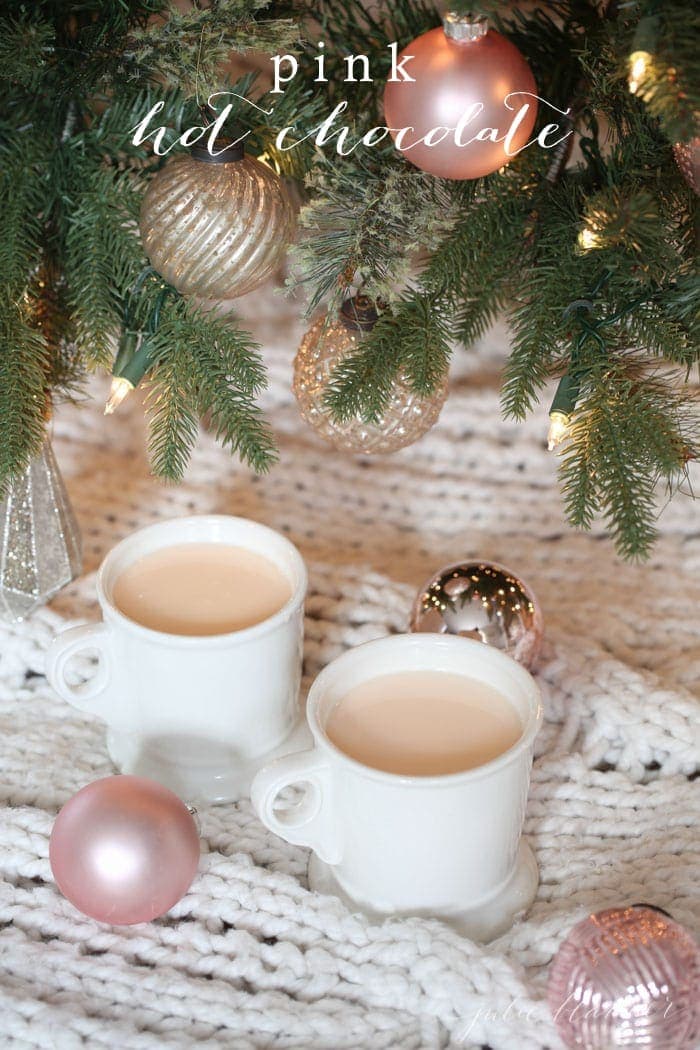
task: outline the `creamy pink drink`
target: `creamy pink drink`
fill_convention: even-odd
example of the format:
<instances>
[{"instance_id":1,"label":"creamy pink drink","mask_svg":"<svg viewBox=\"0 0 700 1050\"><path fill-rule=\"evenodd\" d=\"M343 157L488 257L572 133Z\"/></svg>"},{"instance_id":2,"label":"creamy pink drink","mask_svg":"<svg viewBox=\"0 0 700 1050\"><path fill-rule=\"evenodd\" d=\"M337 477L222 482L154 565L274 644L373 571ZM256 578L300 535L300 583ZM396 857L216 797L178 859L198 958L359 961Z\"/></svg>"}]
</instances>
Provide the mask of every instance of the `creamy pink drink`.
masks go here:
<instances>
[{"instance_id":1,"label":"creamy pink drink","mask_svg":"<svg viewBox=\"0 0 700 1050\"><path fill-rule=\"evenodd\" d=\"M114 604L128 618L150 629L171 634L198 636L223 634L241 630L264 621L280 610L291 597L291 584L281 570L266 557L244 548L217 543L192 543L165 547L140 558L126 568L117 579L113 591Z\"/></svg>"},{"instance_id":2,"label":"creamy pink drink","mask_svg":"<svg viewBox=\"0 0 700 1050\"><path fill-rule=\"evenodd\" d=\"M349 690L332 710L325 727L329 739L347 755L367 766L396 774L414 776L441 775L461 772L485 764L511 748L522 735L523 729L514 707L496 690L484 682L458 674L439 671L409 671L375 676Z\"/></svg>"}]
</instances>

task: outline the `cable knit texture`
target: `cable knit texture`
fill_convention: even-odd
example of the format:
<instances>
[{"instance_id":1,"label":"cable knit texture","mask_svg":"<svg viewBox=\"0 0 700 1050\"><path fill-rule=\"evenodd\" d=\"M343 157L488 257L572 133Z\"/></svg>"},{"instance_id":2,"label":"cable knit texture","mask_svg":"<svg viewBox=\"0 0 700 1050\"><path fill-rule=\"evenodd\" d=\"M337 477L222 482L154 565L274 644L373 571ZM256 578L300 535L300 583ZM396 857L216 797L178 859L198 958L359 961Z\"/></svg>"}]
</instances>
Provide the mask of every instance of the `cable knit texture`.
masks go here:
<instances>
[{"instance_id":1,"label":"cable knit texture","mask_svg":"<svg viewBox=\"0 0 700 1050\"><path fill-rule=\"evenodd\" d=\"M676 499L661 516L661 539L648 565L621 564L602 530L576 535L563 522L556 482L556 457L545 451L546 411L520 426L499 419L498 371L507 336L500 328L454 363L451 394L437 427L420 443L394 456L371 460L334 453L303 425L290 392L292 355L303 331L295 308L267 289L242 301L242 310L264 345L272 382L265 403L281 443L281 462L266 479L252 477L203 433L185 484L166 488L148 476L141 409L135 396L107 421L100 415L106 382L95 380L91 405L59 410L54 427L55 449L83 530L86 575L23 625L1 627L0 702L2 773L0 923L0 1028L3 1046L148 1050L164 1048L411 1050L488 1046L496 1050L560 1048L544 997L548 965L567 930L590 911L641 900L661 905L698 935L698 818L700 618L700 529L692 500ZM66 622L97 618L93 573L109 547L136 527L166 517L210 511L248 516L282 530L299 546L309 565L311 582L306 618L305 687L322 666L348 646L405 628L414 591L440 565L475 555L505 563L531 583L543 605L548 637L539 676L545 687L546 720L538 739L525 829L537 856L542 880L536 902L525 919L489 947L472 944L435 920L407 919L375 924L306 888L307 850L289 846L261 827L247 802L201 811L203 848L199 874L187 896L163 920L117 929L84 918L56 891L48 863L48 840L57 810L80 787L111 772L102 724L55 698L43 677L45 647Z\"/></svg>"}]
</instances>

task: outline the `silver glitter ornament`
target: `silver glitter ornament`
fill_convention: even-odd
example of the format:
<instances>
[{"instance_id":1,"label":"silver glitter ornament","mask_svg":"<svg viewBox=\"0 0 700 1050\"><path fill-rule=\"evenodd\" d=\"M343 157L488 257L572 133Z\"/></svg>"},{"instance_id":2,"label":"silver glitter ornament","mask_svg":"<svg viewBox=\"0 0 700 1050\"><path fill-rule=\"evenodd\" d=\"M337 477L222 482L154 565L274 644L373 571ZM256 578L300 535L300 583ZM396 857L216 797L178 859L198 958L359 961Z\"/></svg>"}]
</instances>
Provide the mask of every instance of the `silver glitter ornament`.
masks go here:
<instances>
[{"instance_id":1,"label":"silver glitter ornament","mask_svg":"<svg viewBox=\"0 0 700 1050\"><path fill-rule=\"evenodd\" d=\"M543 618L538 602L530 588L509 570L495 563L474 561L454 564L441 569L427 581L416 596L410 618L410 631L453 634L478 640L502 650L530 670L535 665L541 646L543 634Z\"/></svg>"},{"instance_id":2,"label":"silver glitter ornament","mask_svg":"<svg viewBox=\"0 0 700 1050\"><path fill-rule=\"evenodd\" d=\"M140 230L144 249L153 267L183 295L216 300L228 300L246 294L262 283L273 273L294 233L296 222L296 207L285 184L273 169L232 146L215 159L205 150L194 147L190 154L176 157L154 176L143 200L140 219Z\"/></svg>"},{"instance_id":3,"label":"silver glitter ornament","mask_svg":"<svg viewBox=\"0 0 700 1050\"><path fill-rule=\"evenodd\" d=\"M424 397L411 389L406 375L400 373L394 382L389 402L381 418L371 424L356 416L342 422L333 421L325 402L326 394L336 368L346 357L356 352L359 344L377 320L377 314L365 298L359 296L344 303L337 319L318 318L306 333L295 358L293 388L302 417L319 435L340 451L367 454L381 454L392 453L417 441L436 423L447 396L447 377L441 382L433 394Z\"/></svg>"},{"instance_id":4,"label":"silver glitter ornament","mask_svg":"<svg viewBox=\"0 0 700 1050\"><path fill-rule=\"evenodd\" d=\"M82 566L80 534L50 442L47 438L40 454L32 460L22 475L11 482L0 506L1 545L0 550L0 615L3 619L16 622L24 619L36 608L44 603L79 574Z\"/></svg>"}]
</instances>

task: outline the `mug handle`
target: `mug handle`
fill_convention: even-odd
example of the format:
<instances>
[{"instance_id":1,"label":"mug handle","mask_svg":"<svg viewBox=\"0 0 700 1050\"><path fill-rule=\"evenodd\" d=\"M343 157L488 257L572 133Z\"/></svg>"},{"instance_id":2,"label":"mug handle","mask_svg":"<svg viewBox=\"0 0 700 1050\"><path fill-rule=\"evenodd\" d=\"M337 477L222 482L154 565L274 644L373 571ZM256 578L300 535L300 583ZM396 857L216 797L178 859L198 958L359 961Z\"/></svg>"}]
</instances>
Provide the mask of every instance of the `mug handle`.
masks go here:
<instances>
[{"instance_id":1,"label":"mug handle","mask_svg":"<svg viewBox=\"0 0 700 1050\"><path fill-rule=\"evenodd\" d=\"M265 826L287 842L311 848L321 860L329 864L338 864L343 856L332 811L333 801L331 768L315 748L281 757L259 771L251 783L251 800L258 817ZM283 816L273 807L282 789L294 785L306 788L303 799L288 816Z\"/></svg>"},{"instance_id":2,"label":"mug handle","mask_svg":"<svg viewBox=\"0 0 700 1050\"><path fill-rule=\"evenodd\" d=\"M80 710L107 717L100 709L101 705L94 702L106 689L111 679L112 667L110 631L107 625L102 623L87 624L67 629L54 638L47 652L46 659L46 674L49 682L61 698ZM74 657L90 650L96 650L98 655L98 666L95 674L91 679L76 687L69 685L66 679L65 674L68 662Z\"/></svg>"}]
</instances>

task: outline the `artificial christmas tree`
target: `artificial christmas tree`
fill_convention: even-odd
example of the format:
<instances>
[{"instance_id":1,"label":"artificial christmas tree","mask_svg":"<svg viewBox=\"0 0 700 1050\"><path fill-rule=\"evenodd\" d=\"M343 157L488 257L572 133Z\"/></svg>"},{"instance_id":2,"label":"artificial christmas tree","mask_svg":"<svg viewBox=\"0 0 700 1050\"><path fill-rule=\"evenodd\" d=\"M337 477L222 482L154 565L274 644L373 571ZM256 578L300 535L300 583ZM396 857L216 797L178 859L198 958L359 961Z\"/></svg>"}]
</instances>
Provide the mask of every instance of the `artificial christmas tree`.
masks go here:
<instances>
[{"instance_id":1,"label":"artificial christmas tree","mask_svg":"<svg viewBox=\"0 0 700 1050\"><path fill-rule=\"evenodd\" d=\"M451 181L418 171L382 131L385 84L403 76L396 57L411 41L440 25L432 5L404 1L367 9L357 0L266 4L258 0L222 0L177 11L164 1L58 4L11 3L2 25L1 197L6 226L0 251L2 354L0 361L0 474L6 479L21 471L42 442L45 396L67 394L86 368L111 364L130 293L147 261L135 226L148 181L178 141L192 144L203 98L227 107L224 131L242 134L246 151L305 183L309 197L296 256L313 311L322 301L330 311L358 290L385 309L358 352L339 365L327 394L327 407L340 421L356 414L370 424L381 418L399 374L417 395L430 396L443 384L453 344L468 345L504 310L513 330L513 352L504 378L503 409L516 419L533 410L549 377L564 377L553 406L553 443L564 437L560 474L568 518L582 528L603 513L624 556L646 555L654 539L655 491L660 482L676 491L697 448L697 404L686 376L700 358L697 333L700 293L693 268L695 196L675 163L673 145L694 140L699 103L696 5L562 0L502 15L500 4L480 4L478 12L520 52L538 88L537 140L485 178ZM274 461L274 439L255 402L265 376L256 345L231 316L224 321L177 293L164 296L159 281L144 281L130 315L133 332L149 335L144 371L150 382L152 463L156 473L179 479L197 434L197 415L209 411L223 443L262 471ZM273 92L249 76L228 85L222 68L234 50L282 51ZM54 296L41 287L40 273L53 273ZM464 12L455 4L449 24L457 25ZM38 324L50 309L52 324Z\"/></svg>"}]
</instances>

